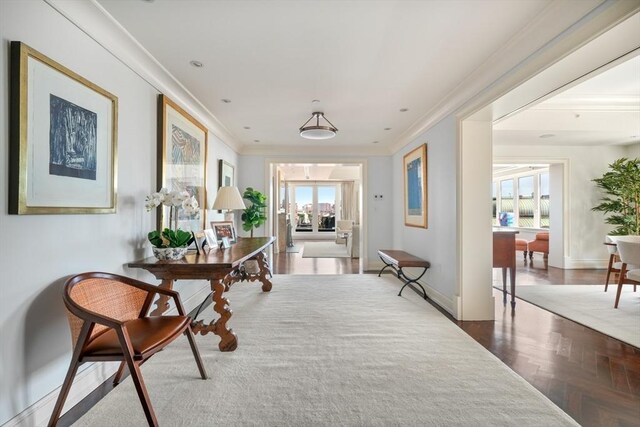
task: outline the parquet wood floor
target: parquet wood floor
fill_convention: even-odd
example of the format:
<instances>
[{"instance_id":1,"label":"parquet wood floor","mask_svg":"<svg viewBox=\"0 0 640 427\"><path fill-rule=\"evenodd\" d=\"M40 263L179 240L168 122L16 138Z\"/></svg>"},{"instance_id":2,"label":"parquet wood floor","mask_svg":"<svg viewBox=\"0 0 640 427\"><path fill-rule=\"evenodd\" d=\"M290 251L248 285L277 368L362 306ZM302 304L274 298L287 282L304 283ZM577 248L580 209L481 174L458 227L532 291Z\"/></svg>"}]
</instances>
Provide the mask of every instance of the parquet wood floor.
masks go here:
<instances>
[{"instance_id":1,"label":"parquet wood floor","mask_svg":"<svg viewBox=\"0 0 640 427\"><path fill-rule=\"evenodd\" d=\"M512 313L511 308L502 305L502 292L494 291L496 298L495 322L456 322L461 328L515 371L581 424L585 426L640 426L640 349L624 343L518 299L516 311ZM517 286L540 284L590 284L603 287L605 270L564 270L549 268L546 275L544 269L536 266L534 258L534 267L521 265L517 270Z\"/></svg>"},{"instance_id":2,"label":"parquet wood floor","mask_svg":"<svg viewBox=\"0 0 640 427\"><path fill-rule=\"evenodd\" d=\"M518 299L516 313L512 313L510 307L502 306L501 292L496 291L496 320L481 322L458 322L437 306L440 310L472 337L581 424L585 426L640 426L640 350ZM601 287L605 275L603 270L562 270L548 267L534 255L533 263L518 265L517 278L518 286L541 284L592 284ZM358 260L342 259L316 259L302 258L300 254L285 253L274 256L274 274L347 274L362 271ZM85 413L112 389L111 380L107 380L104 384L63 416L60 421L59 426L69 426Z\"/></svg>"}]
</instances>

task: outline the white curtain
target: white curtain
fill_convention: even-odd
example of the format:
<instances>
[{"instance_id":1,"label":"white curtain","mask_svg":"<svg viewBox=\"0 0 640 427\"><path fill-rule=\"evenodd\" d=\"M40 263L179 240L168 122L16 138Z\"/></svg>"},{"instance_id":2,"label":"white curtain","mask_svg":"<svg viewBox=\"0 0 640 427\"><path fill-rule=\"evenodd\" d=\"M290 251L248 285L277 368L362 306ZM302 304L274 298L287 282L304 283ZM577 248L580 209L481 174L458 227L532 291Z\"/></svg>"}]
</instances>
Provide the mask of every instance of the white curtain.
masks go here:
<instances>
[{"instance_id":1,"label":"white curtain","mask_svg":"<svg viewBox=\"0 0 640 427\"><path fill-rule=\"evenodd\" d=\"M341 215L341 219L346 220L353 220L357 225L359 222L359 185L353 181L344 181L341 186L342 208Z\"/></svg>"}]
</instances>

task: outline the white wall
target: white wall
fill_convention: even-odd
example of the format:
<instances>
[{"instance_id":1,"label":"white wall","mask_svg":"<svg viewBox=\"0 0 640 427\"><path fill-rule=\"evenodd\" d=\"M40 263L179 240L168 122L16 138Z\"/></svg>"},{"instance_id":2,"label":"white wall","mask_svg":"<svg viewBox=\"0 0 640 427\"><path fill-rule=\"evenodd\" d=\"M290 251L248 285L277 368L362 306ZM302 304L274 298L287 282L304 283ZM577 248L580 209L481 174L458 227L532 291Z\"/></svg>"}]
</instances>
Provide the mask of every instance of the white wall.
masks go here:
<instances>
[{"instance_id":1,"label":"white wall","mask_svg":"<svg viewBox=\"0 0 640 427\"><path fill-rule=\"evenodd\" d=\"M367 229L367 248L365 248L369 265L364 265L365 270L378 268L377 250L383 248L390 248L392 241L392 230L390 226L392 218L392 207L391 156L352 157L334 156L336 163L348 163L366 160L366 193L362 193L365 200L365 208L363 212ZM267 175L266 166L266 161L278 161L278 157L255 155L242 155L239 160L238 177L238 184L241 191L248 187L252 187L267 194L268 184L265 180ZM331 155L316 156L310 156L299 154L292 150L291 154L281 158L288 163L298 155L306 162L311 161L321 162L332 159ZM264 235L264 226L253 232L257 235ZM374 194L383 194L383 201L374 200Z\"/></svg>"},{"instance_id":2,"label":"white wall","mask_svg":"<svg viewBox=\"0 0 640 427\"><path fill-rule=\"evenodd\" d=\"M613 228L604 223L603 213L590 211L598 203L601 195L591 180L605 173L610 163L621 157L638 157L640 143L633 146L613 146L518 146L498 145L494 146L494 160L517 159L525 162L529 159L539 162L547 159L552 162L560 160L565 162L568 172L567 194L564 195L568 200L565 230L567 240L565 245L563 262L564 268L606 268L608 254L602 243L606 234ZM554 233L554 224L550 223L550 232ZM549 189L552 194L555 189ZM550 202L554 203L551 195ZM554 178L551 183L557 182Z\"/></svg>"},{"instance_id":3,"label":"white wall","mask_svg":"<svg viewBox=\"0 0 640 427\"><path fill-rule=\"evenodd\" d=\"M0 349L2 356L0 367L0 424L4 423L61 385L71 354L70 334L61 298L61 287L65 277L75 273L97 270L124 274L157 283L149 274L126 268L126 263L152 254L145 234L155 227L155 214L145 212L143 204L145 195L156 190L156 157L157 91L44 2L1 0L0 5L0 33L2 40L2 65L0 69L0 131L2 148L0 158L3 184L0 189L0 232L4 242L0 256ZM7 199L8 153L8 79L9 43L12 39L22 41L117 96L119 101L118 132L118 207L116 215L8 215ZM232 163L238 163L236 154L210 133L208 183L209 190L217 189L217 159L223 157ZM180 282L178 287L185 300L206 286L206 282ZM26 416L22 421L25 425L41 424ZM211 205L216 192L210 190L208 197Z\"/></svg>"},{"instance_id":4,"label":"white wall","mask_svg":"<svg viewBox=\"0 0 640 427\"><path fill-rule=\"evenodd\" d=\"M393 178L393 247L404 250L412 254L430 261L431 267L421 281L428 286L429 296L450 311L454 310L456 295L458 265L456 252L457 242L456 217L457 208L456 204L457 138L457 119L453 116L449 116L419 136L407 146L393 156L392 162ZM428 229L404 226L403 163L403 156L419 145L427 143L428 219Z\"/></svg>"}]
</instances>

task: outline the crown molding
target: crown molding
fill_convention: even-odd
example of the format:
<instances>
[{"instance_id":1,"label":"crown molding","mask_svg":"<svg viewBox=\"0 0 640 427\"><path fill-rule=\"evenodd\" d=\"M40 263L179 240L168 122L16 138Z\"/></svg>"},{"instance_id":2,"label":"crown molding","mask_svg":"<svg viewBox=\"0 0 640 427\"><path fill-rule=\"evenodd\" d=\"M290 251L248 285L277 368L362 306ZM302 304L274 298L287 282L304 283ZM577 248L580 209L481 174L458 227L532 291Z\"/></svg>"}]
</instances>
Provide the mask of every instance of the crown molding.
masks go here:
<instances>
[{"instance_id":1,"label":"crown molding","mask_svg":"<svg viewBox=\"0 0 640 427\"><path fill-rule=\"evenodd\" d=\"M236 152L240 151L241 145L230 131L184 86L163 66L118 22L95 0L84 1L66 0L43 0L50 6L73 24L159 92L168 96L200 121L220 140Z\"/></svg>"},{"instance_id":2,"label":"crown molding","mask_svg":"<svg viewBox=\"0 0 640 427\"><path fill-rule=\"evenodd\" d=\"M632 0L619 1L605 0L593 0L576 2L560 0L551 3L534 19L507 43L488 58L481 66L476 69L442 101L419 119L396 139L391 148L394 153L400 151L427 130L449 115L456 113L461 115L470 114L482 106L486 105L548 67L560 59L635 12L640 8L640 4Z\"/></svg>"}]
</instances>

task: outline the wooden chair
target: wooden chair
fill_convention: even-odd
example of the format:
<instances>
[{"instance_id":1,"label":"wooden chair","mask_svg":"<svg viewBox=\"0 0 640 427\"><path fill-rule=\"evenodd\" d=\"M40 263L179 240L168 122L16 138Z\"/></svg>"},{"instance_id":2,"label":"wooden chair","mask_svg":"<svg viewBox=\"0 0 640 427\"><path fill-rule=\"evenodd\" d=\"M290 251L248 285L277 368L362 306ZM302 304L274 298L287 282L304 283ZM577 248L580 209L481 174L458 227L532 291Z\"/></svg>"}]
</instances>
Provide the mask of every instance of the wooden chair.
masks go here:
<instances>
[{"instance_id":1,"label":"wooden chair","mask_svg":"<svg viewBox=\"0 0 640 427\"><path fill-rule=\"evenodd\" d=\"M63 300L67 309L74 349L70 365L48 426L56 425L77 370L82 363L92 361L121 361L120 365L114 379L114 386L119 383L127 366L143 407L145 415L150 426L158 425L140 370L140 365L184 333L187 337L202 379L206 379L207 375L201 359L190 327L191 319L186 315L177 292L161 288L130 278L107 273L90 272L74 276L66 281L63 291ZM166 316L148 317L147 313L156 294L168 295L174 299L178 312L178 316Z\"/></svg>"},{"instance_id":2,"label":"wooden chair","mask_svg":"<svg viewBox=\"0 0 640 427\"><path fill-rule=\"evenodd\" d=\"M604 291L607 292L611 274L615 274L617 279L620 272L621 263L619 260L617 248L615 241L617 236L605 236L605 245L609 254L609 259L606 278L605 283L605 287Z\"/></svg>"},{"instance_id":3,"label":"wooden chair","mask_svg":"<svg viewBox=\"0 0 640 427\"><path fill-rule=\"evenodd\" d=\"M637 284L640 284L640 270L636 266L640 265L640 240L630 238L638 236L630 236L627 238L620 238L616 241L618 253L621 261L620 271L618 281L618 286L615 299L614 308L618 308L620 298L623 284L628 283L634 285L634 293L636 290ZM633 266L633 269L628 267Z\"/></svg>"},{"instance_id":4,"label":"wooden chair","mask_svg":"<svg viewBox=\"0 0 640 427\"><path fill-rule=\"evenodd\" d=\"M618 251L616 243L618 238L626 239L631 238L632 240L636 237L625 235L627 236L605 236L605 245L610 255L605 283L605 292L607 292L611 274L613 273L615 276L616 284L618 281L621 267L622 263L618 254ZM635 269L640 268L640 266L632 265L627 265L627 270L631 270Z\"/></svg>"}]
</instances>

